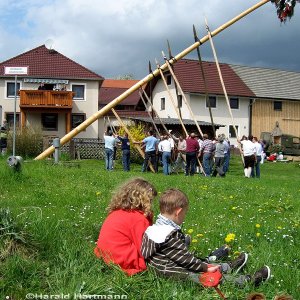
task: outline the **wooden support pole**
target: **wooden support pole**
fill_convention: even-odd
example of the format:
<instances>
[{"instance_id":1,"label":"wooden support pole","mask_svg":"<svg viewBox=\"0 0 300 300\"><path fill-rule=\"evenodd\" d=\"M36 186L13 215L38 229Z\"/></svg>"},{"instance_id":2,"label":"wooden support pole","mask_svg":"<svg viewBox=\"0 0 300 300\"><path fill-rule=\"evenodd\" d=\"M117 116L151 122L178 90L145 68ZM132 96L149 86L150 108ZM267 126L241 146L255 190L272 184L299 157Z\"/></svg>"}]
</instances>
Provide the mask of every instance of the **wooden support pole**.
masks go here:
<instances>
[{"instance_id":1,"label":"wooden support pole","mask_svg":"<svg viewBox=\"0 0 300 300\"><path fill-rule=\"evenodd\" d=\"M158 118L160 122L166 133L167 134L169 134L169 132L165 125L159 116L152 103L151 102L150 98L148 96L145 91L146 90L141 89L139 90L142 90L144 95L145 95L145 99L146 98L148 103L151 107L151 108L154 113ZM140 91L140 96L142 97L141 93Z\"/></svg>"},{"instance_id":2,"label":"wooden support pole","mask_svg":"<svg viewBox=\"0 0 300 300\"><path fill-rule=\"evenodd\" d=\"M158 68L162 79L169 96L172 104L174 108L178 118L181 124L183 130L184 130L186 137L188 136L188 133L183 122L178 109L175 103L174 99L166 81L165 77L162 71L159 66L158 62L156 61L157 68Z\"/></svg>"},{"instance_id":3,"label":"wooden support pole","mask_svg":"<svg viewBox=\"0 0 300 300\"><path fill-rule=\"evenodd\" d=\"M164 58L170 72L173 78L175 83L177 86L182 97L183 98L186 105L195 124L201 137L203 137L203 133L195 117L194 113L193 113L184 93L176 76L164 53L162 50L162 54Z\"/></svg>"},{"instance_id":4,"label":"wooden support pole","mask_svg":"<svg viewBox=\"0 0 300 300\"><path fill-rule=\"evenodd\" d=\"M114 109L112 108L111 110L120 124L123 128L126 133L127 133L129 138L132 142L134 142L134 139L124 122L121 119ZM140 146L141 145L135 144L134 143L133 144L144 160L145 156L145 155ZM150 166L150 168L153 173L155 173L154 167L152 165L150 161L149 160Z\"/></svg>"},{"instance_id":5,"label":"wooden support pole","mask_svg":"<svg viewBox=\"0 0 300 300\"><path fill-rule=\"evenodd\" d=\"M189 107L190 112L194 119L194 121L201 136L203 137L203 134L195 117L185 97L183 90L182 90L178 80L177 79L164 53L163 51L162 53L165 60L169 70L178 88L180 93L181 93L182 99L184 99L184 101L187 107ZM203 173L205 177L206 175L203 168L199 158L197 155L197 160L202 173ZM186 133L186 137L188 137L188 134L186 129L184 125L183 124L180 114L177 115L182 124L183 128L184 128ZM168 85L167 88L169 89Z\"/></svg>"},{"instance_id":6,"label":"wooden support pole","mask_svg":"<svg viewBox=\"0 0 300 300\"><path fill-rule=\"evenodd\" d=\"M160 137L160 134L158 129L155 123L153 117L152 119L151 113L147 110L147 106L142 94L139 92L141 99L144 105L149 117L151 121L158 136L156 137Z\"/></svg>"},{"instance_id":7,"label":"wooden support pole","mask_svg":"<svg viewBox=\"0 0 300 300\"><path fill-rule=\"evenodd\" d=\"M62 146L74 137L79 133L84 130L90 125L104 115L134 92L160 74L160 70L164 70L167 69L167 64L164 64L145 77L123 93L97 112L95 113L74 129L63 137L62 137L60 141L60 145ZM270 1L271 0L262 0L255 5L251 7L229 21L225 23L212 32L211 31L211 36L215 36L236 22L252 12ZM168 62L172 65L177 61L181 59L194 50L202 44L208 41L209 38L207 34L201 39L188 47L173 58ZM54 152L55 148L52 145L34 159L38 160L46 158Z\"/></svg>"},{"instance_id":8,"label":"wooden support pole","mask_svg":"<svg viewBox=\"0 0 300 300\"><path fill-rule=\"evenodd\" d=\"M229 112L231 117L231 121L233 125L236 136L238 141L238 133L236 129L235 123L231 109L230 104L230 103L226 89L223 78L221 70L219 64L216 52L212 38L207 21L207 20L205 17L206 28L213 53L217 68L219 76L224 94ZM239 142L238 143L238 145L240 152L243 164L244 164L244 159L241 146Z\"/></svg>"},{"instance_id":9,"label":"wooden support pole","mask_svg":"<svg viewBox=\"0 0 300 300\"><path fill-rule=\"evenodd\" d=\"M205 92L205 99L206 103L208 103L210 117L213 131L214 137L216 137L216 131L213 119L212 113L211 104L209 100L207 84L206 78L205 74L201 57L200 48L201 47L196 47L198 59L200 65L201 73L203 79ZM199 40L199 38L198 38L195 26L193 24L193 30L195 42Z\"/></svg>"}]
</instances>

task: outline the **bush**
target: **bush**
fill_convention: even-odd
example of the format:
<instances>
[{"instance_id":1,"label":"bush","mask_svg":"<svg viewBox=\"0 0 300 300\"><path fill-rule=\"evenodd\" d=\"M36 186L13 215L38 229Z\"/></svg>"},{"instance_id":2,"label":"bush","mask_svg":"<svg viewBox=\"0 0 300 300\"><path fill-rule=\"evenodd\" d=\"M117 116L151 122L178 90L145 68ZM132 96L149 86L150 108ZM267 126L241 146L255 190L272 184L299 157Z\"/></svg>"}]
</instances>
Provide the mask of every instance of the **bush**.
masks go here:
<instances>
[{"instance_id":1,"label":"bush","mask_svg":"<svg viewBox=\"0 0 300 300\"><path fill-rule=\"evenodd\" d=\"M25 158L31 158L35 157L42 152L42 150L43 138L41 129L38 129L30 127L24 127L26 128L18 129L16 132L16 142L15 149L16 155L19 155ZM11 154L12 153L13 143L13 131L9 131L8 138L8 150Z\"/></svg>"}]
</instances>

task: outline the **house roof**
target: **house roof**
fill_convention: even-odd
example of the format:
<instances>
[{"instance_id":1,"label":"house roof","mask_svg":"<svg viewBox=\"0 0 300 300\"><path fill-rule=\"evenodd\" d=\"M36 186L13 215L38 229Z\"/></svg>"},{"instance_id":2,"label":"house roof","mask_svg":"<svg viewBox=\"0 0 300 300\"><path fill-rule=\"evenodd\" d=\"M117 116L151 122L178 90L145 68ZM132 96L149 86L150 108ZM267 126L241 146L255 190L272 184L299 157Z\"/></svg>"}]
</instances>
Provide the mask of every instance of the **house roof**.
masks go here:
<instances>
[{"instance_id":1,"label":"house roof","mask_svg":"<svg viewBox=\"0 0 300 300\"><path fill-rule=\"evenodd\" d=\"M120 116L118 117L124 118L128 118L132 119L137 118L141 118L143 119L148 117L149 119L150 120L149 122L152 122L148 116L148 115L147 111L143 111L129 110L116 110L116 113ZM107 114L107 115L111 116L115 116L114 115L110 110Z\"/></svg>"},{"instance_id":2,"label":"house roof","mask_svg":"<svg viewBox=\"0 0 300 300\"><path fill-rule=\"evenodd\" d=\"M121 80L105 79L100 89L99 98L99 104L104 105L109 103L126 91L128 89L138 82L138 80ZM121 102L121 105L137 105L140 99L139 92L135 91Z\"/></svg>"},{"instance_id":3,"label":"house roof","mask_svg":"<svg viewBox=\"0 0 300 300\"><path fill-rule=\"evenodd\" d=\"M189 93L196 93L205 94L205 90L204 79L203 80L200 64L198 60L182 59L174 64L174 70L175 74L179 81L181 87L184 92ZM251 90L234 71L228 64L220 63L220 67L222 75L226 89L228 95L233 96L237 96L254 97L255 95ZM216 64L213 62L208 62L204 61L202 62L207 85L208 93L218 95L224 95Z\"/></svg>"},{"instance_id":4,"label":"house roof","mask_svg":"<svg viewBox=\"0 0 300 300\"><path fill-rule=\"evenodd\" d=\"M251 67L235 65L229 65L248 86L254 93L257 98L287 99L292 100L300 100L300 73L288 71L255 67Z\"/></svg>"},{"instance_id":5,"label":"house roof","mask_svg":"<svg viewBox=\"0 0 300 300\"><path fill-rule=\"evenodd\" d=\"M45 47L45 44L5 61L0 64L0 76L11 77L11 75L4 75L4 66L26 67L28 66L29 75L22 75L22 77L56 78L73 79L98 80L103 80L103 77L89 70L83 66L79 64L65 56L55 50L50 50Z\"/></svg>"}]
</instances>

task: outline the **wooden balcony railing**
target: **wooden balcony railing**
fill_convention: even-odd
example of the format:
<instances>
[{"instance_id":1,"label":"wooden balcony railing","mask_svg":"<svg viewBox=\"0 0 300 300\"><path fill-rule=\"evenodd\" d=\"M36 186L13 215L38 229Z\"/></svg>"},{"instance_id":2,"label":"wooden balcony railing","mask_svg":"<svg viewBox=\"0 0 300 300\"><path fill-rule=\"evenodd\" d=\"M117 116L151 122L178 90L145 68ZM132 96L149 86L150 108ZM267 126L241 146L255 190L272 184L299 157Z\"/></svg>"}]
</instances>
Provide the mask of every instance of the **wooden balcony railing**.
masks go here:
<instances>
[{"instance_id":1,"label":"wooden balcony railing","mask_svg":"<svg viewBox=\"0 0 300 300\"><path fill-rule=\"evenodd\" d=\"M38 107L45 108L72 108L72 101L74 93L69 91L63 91L41 90L20 90L19 95L20 93L20 107L25 108L25 107L30 108L40 108Z\"/></svg>"}]
</instances>

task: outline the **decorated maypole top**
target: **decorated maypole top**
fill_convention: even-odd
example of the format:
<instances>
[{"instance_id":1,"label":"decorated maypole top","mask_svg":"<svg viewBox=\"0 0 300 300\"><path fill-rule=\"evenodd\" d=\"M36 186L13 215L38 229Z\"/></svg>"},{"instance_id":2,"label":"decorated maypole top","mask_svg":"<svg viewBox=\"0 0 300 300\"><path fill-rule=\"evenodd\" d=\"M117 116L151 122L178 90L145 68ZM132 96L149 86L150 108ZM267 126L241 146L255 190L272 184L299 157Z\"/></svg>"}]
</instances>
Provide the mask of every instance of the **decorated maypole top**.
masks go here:
<instances>
[{"instance_id":1,"label":"decorated maypole top","mask_svg":"<svg viewBox=\"0 0 300 300\"><path fill-rule=\"evenodd\" d=\"M277 15L281 22L286 22L287 18L289 18L289 19L293 16L294 12L294 8L297 2L300 2L300 0L271 0L272 3L274 3L277 9Z\"/></svg>"}]
</instances>

